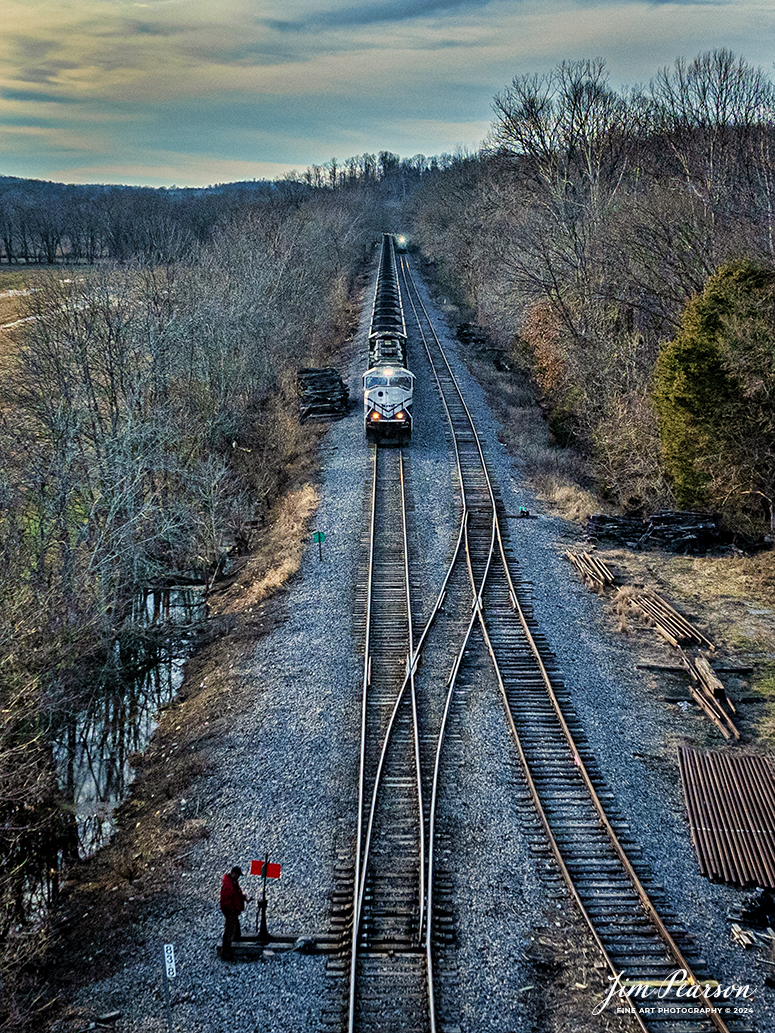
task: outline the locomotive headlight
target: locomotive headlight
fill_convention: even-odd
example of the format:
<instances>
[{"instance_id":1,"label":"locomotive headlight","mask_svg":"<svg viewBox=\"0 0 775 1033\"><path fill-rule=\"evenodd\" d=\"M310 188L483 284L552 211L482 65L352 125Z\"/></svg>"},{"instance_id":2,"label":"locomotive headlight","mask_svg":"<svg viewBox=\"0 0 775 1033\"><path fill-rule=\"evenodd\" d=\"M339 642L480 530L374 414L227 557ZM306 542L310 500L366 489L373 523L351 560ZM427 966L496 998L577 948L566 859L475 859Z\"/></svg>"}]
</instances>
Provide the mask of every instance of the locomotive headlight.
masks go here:
<instances>
[{"instance_id":1,"label":"locomotive headlight","mask_svg":"<svg viewBox=\"0 0 775 1033\"><path fill-rule=\"evenodd\" d=\"M396 419L399 420L403 420L406 418L406 414L402 411L399 411L396 415Z\"/></svg>"},{"instance_id":2,"label":"locomotive headlight","mask_svg":"<svg viewBox=\"0 0 775 1033\"><path fill-rule=\"evenodd\" d=\"M372 411L369 415L369 419L373 421L377 421L381 419L380 413L376 411Z\"/></svg>"}]
</instances>

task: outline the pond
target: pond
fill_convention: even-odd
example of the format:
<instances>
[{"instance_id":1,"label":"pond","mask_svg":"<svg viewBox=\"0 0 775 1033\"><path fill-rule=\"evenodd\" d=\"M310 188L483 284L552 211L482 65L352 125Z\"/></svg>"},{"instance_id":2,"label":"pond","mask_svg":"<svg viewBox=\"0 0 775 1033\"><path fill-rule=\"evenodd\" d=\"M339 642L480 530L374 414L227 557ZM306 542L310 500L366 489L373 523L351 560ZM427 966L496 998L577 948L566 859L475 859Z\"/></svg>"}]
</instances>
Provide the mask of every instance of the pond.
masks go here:
<instances>
[{"instance_id":1,"label":"pond","mask_svg":"<svg viewBox=\"0 0 775 1033\"><path fill-rule=\"evenodd\" d=\"M62 789L76 819L78 855L86 857L106 842L115 831L114 810L127 795L134 773L132 761L144 751L156 727L160 710L175 699L182 683L185 663L193 650L205 616L204 589L187 587L149 590L134 603L133 624L145 632L132 641L116 642L111 656L82 696L79 705L53 730L54 758Z\"/></svg>"}]
</instances>

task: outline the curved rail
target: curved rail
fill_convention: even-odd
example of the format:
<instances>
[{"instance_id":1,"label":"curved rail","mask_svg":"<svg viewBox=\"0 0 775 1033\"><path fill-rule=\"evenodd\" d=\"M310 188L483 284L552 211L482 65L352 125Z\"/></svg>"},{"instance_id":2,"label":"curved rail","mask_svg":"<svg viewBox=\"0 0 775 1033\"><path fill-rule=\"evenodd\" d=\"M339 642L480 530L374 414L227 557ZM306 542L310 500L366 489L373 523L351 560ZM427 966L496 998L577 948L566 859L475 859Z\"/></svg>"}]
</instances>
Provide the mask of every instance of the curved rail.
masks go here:
<instances>
[{"instance_id":1,"label":"curved rail","mask_svg":"<svg viewBox=\"0 0 775 1033\"><path fill-rule=\"evenodd\" d=\"M444 604L450 581L463 546L466 519L462 517L454 550L430 614L410 655L405 676L394 703L384 735L372 789L367 822L363 821L366 791L359 791L359 817L357 837L355 891L351 954L348 1029L351 1033L355 1029L356 1017L357 955L366 888L366 879L374 832L374 825L386 756L396 724L396 720L408 689L414 695L414 678L422 652L434 623ZM367 621L371 619L370 604L374 549L376 491L373 487L369 537L370 547L369 554L367 600ZM436 1031L436 1014L432 972L427 969L427 983L429 1022L431 1033ZM421 940L423 927L429 928L427 909L431 889L425 890L425 878L422 874L423 898L419 931ZM361 756L359 786L365 785L365 702L362 717ZM364 699L370 680L370 635L367 627L367 655L364 662ZM425 838L420 780L418 798L423 843ZM421 865L429 870L430 861L426 863L424 845L421 849ZM418 727L415 723L415 750L419 749ZM415 769L419 773L419 754L415 751ZM416 721L416 698L412 698L412 710Z\"/></svg>"}]
</instances>

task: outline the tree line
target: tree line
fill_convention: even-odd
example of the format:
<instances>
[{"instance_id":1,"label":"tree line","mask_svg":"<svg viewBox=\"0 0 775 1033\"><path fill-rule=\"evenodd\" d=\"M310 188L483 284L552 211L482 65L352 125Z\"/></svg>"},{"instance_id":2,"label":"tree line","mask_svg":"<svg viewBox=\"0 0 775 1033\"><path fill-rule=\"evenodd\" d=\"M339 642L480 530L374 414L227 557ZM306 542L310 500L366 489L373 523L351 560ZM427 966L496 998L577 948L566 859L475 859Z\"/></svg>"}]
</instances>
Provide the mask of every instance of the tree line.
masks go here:
<instances>
[{"instance_id":1,"label":"tree line","mask_svg":"<svg viewBox=\"0 0 775 1033\"><path fill-rule=\"evenodd\" d=\"M302 182L274 183L263 181L227 184L204 188L153 188L103 185L73 185L0 176L0 263L21 266L48 264L95 264L103 261L160 263L185 260L201 245L207 242L215 229L232 221L245 207L257 201L292 199L306 192Z\"/></svg>"},{"instance_id":2,"label":"tree line","mask_svg":"<svg viewBox=\"0 0 775 1033\"><path fill-rule=\"evenodd\" d=\"M557 443L582 450L598 488L614 504L636 511L664 504L717 508L731 526L756 532L770 525L775 476L773 464L775 324L769 284L774 266L775 88L762 71L723 49L659 70L646 86L615 90L602 60L564 62L546 74L518 76L494 101L495 116L486 147L423 180L411 199L416 240L463 307L537 383ZM700 332L698 313L704 304L704 358L686 344L688 333Z\"/></svg>"},{"instance_id":3,"label":"tree line","mask_svg":"<svg viewBox=\"0 0 775 1033\"><path fill-rule=\"evenodd\" d=\"M389 186L405 195L424 177L453 162L452 156L403 158L387 150L314 165L300 173L294 172L275 182L262 181L222 184L205 188L154 188L101 185L73 185L0 176L0 263L17 266L141 261L155 264L186 260L221 227L230 223L247 207L257 202L297 203L320 190L374 188L381 184L383 196Z\"/></svg>"}]
</instances>

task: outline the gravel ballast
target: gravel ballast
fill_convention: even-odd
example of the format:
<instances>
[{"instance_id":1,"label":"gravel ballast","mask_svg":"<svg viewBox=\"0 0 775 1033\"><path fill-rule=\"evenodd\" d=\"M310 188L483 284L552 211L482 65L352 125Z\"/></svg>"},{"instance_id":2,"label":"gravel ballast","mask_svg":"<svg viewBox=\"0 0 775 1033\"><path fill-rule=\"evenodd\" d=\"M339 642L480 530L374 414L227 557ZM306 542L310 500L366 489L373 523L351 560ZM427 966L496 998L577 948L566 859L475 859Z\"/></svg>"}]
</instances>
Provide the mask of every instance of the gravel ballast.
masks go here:
<instances>
[{"instance_id":1,"label":"gravel ballast","mask_svg":"<svg viewBox=\"0 0 775 1033\"><path fill-rule=\"evenodd\" d=\"M192 784L182 807L206 821L208 836L188 853L175 895L167 895L142 921L143 949L108 979L85 986L78 1000L100 1012L121 1011L118 1033L168 1029L160 973L162 944L174 943L178 970L171 989L174 1029L236 1033L317 1030L327 985L324 956L269 951L253 962L223 963L216 955L222 924L217 902L221 875L231 867L265 855L283 864L282 878L269 886L269 929L279 935L307 937L326 932L336 864L354 841L362 654L354 620L362 545L365 489L370 480L371 458L358 405L351 416L332 425L321 447L320 506L313 526L325 532L322 562L312 541L280 604L284 618L229 670L234 695L223 700L233 716L227 736L211 745L208 772ZM537 518L510 522L511 542L526 581L533 581L535 618L554 652L603 773L677 914L698 937L711 970L721 981L756 985L755 1028L775 1029L775 1014L762 967L754 968L749 954L730 945L726 909L743 895L727 887L711 885L699 875L684 813L674 747L679 741L705 745L705 724L659 703L636 669L632 645L614 632L599 598L582 586L561 552L578 538L575 526L543 512L498 438L498 429L481 388L458 358L456 371L484 442L489 464L510 514L525 505ZM528 810L497 687L482 663L469 677L453 717L454 734L466 743L470 759L455 773L456 810L443 818L453 852L460 1030L466 1033L503 1033L555 1028L543 1005L552 975L537 978L530 951L542 935L555 939L567 930L583 936L554 875L531 854ZM415 346L413 361L418 380L409 468L416 578L426 611L440 582L439 563L450 554L458 516L447 430L425 360ZM354 345L349 374L350 396L359 398L368 311ZM583 1021L595 999L580 995L579 1030L603 1028ZM445 345L457 356L457 343L438 321ZM259 881L245 876L242 886L255 898ZM256 904L252 904L242 930L252 932ZM578 972L578 983L586 987L588 972Z\"/></svg>"}]
</instances>

